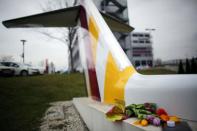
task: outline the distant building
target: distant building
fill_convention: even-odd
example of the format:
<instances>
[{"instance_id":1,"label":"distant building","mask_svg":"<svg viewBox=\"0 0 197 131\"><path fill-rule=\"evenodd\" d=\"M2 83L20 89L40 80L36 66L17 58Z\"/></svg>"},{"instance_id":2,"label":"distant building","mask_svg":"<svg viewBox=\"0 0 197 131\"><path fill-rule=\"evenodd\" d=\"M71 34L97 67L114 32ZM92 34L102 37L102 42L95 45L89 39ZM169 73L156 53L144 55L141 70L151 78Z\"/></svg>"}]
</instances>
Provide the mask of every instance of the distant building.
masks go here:
<instances>
[{"instance_id":1,"label":"distant building","mask_svg":"<svg viewBox=\"0 0 197 131\"><path fill-rule=\"evenodd\" d=\"M153 65L153 58L152 43L151 38L152 38L150 34L151 33L138 32L135 32L131 33L131 40L132 54L133 55L129 56L129 58L132 62L135 67L142 66L148 66L152 67Z\"/></svg>"}]
</instances>

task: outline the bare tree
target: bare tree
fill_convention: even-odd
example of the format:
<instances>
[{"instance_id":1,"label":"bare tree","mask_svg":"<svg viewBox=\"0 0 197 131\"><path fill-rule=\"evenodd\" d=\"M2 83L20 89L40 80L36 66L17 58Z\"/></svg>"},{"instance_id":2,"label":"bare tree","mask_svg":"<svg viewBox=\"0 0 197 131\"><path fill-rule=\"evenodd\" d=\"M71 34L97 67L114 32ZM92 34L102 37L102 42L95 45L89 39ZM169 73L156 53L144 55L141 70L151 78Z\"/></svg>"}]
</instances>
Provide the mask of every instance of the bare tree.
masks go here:
<instances>
[{"instance_id":1,"label":"bare tree","mask_svg":"<svg viewBox=\"0 0 197 131\"><path fill-rule=\"evenodd\" d=\"M73 52L72 42L75 34L76 32L76 27L70 27L66 28L49 28L41 29L37 30L37 31L51 39L54 39L59 41L64 44L68 47L68 59L70 73L74 71L74 62L72 54ZM59 9L65 8L71 6L76 5L77 1L78 0L48 0L46 3L42 4L40 4L41 8L44 11L42 12L46 12Z\"/></svg>"},{"instance_id":2,"label":"bare tree","mask_svg":"<svg viewBox=\"0 0 197 131\"><path fill-rule=\"evenodd\" d=\"M50 73L53 73L51 74L55 73L55 66L53 62L51 62L50 65Z\"/></svg>"},{"instance_id":3,"label":"bare tree","mask_svg":"<svg viewBox=\"0 0 197 131\"><path fill-rule=\"evenodd\" d=\"M0 59L1 62L10 62L14 61L14 60L13 56L9 55L3 55L5 56L1 56Z\"/></svg>"}]
</instances>

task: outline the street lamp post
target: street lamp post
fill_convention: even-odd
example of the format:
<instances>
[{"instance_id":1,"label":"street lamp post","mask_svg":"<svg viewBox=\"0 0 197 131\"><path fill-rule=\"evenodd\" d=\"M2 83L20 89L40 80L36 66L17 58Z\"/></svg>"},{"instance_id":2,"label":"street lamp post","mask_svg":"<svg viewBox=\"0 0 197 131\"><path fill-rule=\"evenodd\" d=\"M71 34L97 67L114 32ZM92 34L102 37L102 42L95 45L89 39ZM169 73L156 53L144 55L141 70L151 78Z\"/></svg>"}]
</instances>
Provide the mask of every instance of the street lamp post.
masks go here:
<instances>
[{"instance_id":1,"label":"street lamp post","mask_svg":"<svg viewBox=\"0 0 197 131\"><path fill-rule=\"evenodd\" d=\"M22 52L23 64L25 61L25 49L24 48L26 40L21 40L21 41L23 45L23 54Z\"/></svg>"}]
</instances>

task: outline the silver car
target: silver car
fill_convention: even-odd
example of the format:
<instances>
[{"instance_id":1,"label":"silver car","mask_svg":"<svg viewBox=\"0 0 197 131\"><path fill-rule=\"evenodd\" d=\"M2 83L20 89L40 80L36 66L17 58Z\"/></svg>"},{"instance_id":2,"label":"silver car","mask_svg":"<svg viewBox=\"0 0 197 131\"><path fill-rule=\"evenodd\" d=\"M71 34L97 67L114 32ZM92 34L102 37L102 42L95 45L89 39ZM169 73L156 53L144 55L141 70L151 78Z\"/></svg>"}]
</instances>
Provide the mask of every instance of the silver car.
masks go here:
<instances>
[{"instance_id":1,"label":"silver car","mask_svg":"<svg viewBox=\"0 0 197 131\"><path fill-rule=\"evenodd\" d=\"M31 75L40 74L39 70L32 67L31 65L27 64L20 63L14 62L1 62L2 65L9 67L14 68L14 74L17 75L26 76Z\"/></svg>"},{"instance_id":2,"label":"silver car","mask_svg":"<svg viewBox=\"0 0 197 131\"><path fill-rule=\"evenodd\" d=\"M13 76L15 72L15 69L12 67L4 66L0 61L0 76Z\"/></svg>"}]
</instances>

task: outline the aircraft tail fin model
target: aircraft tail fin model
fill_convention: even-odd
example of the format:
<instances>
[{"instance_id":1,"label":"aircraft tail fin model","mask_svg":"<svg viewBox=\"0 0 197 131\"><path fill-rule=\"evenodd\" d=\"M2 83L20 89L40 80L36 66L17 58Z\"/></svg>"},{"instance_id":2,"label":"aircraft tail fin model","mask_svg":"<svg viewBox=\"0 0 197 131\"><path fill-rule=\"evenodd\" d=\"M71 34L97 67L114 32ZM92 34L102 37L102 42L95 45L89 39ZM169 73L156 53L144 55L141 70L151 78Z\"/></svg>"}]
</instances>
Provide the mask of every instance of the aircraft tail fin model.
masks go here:
<instances>
[{"instance_id":1,"label":"aircraft tail fin model","mask_svg":"<svg viewBox=\"0 0 197 131\"><path fill-rule=\"evenodd\" d=\"M63 27L80 25L81 26L78 30L80 53L82 64L85 72L88 91L90 96L97 100L100 100L105 103L114 103L116 99L122 100L126 101L126 105L133 103L140 103L151 102L156 103L160 106L168 110L170 114L174 114L179 116L182 118L190 120L197 121L197 106L194 101L197 100L197 75L151 75L147 76L139 74L132 65L111 31L111 30L121 32L129 32L133 30L133 28L113 18L99 12L91 0L80 0L79 6L64 9L36 15L15 19L2 22L7 27Z\"/></svg>"}]
</instances>

